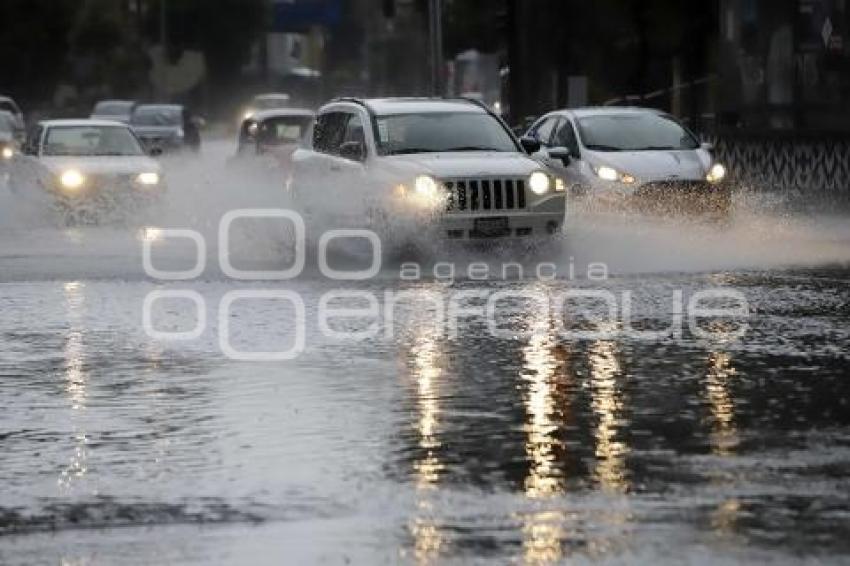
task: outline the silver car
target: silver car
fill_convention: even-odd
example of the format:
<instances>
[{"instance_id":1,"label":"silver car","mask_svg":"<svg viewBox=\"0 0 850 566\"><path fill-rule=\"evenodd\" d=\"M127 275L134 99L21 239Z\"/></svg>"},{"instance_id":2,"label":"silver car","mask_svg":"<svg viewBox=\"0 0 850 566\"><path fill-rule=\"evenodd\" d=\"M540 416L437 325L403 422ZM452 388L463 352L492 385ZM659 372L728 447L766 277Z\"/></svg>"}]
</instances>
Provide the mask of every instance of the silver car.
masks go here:
<instances>
[{"instance_id":1,"label":"silver car","mask_svg":"<svg viewBox=\"0 0 850 566\"><path fill-rule=\"evenodd\" d=\"M120 122L89 120L57 120L40 122L32 131L20 154L13 159L10 184L14 191L23 194L46 195L63 211L102 209L105 205L113 209L115 205L149 202L158 198L165 189L160 165L146 154L134 133L127 125Z\"/></svg>"},{"instance_id":2,"label":"silver car","mask_svg":"<svg viewBox=\"0 0 850 566\"><path fill-rule=\"evenodd\" d=\"M545 115L532 125L524 138L539 142L542 148L535 155L577 196L585 195L602 204L654 212L714 212L725 215L729 210L731 195L725 167L714 159L710 145L700 143L696 136L672 116L652 109L612 107L559 110Z\"/></svg>"}]
</instances>

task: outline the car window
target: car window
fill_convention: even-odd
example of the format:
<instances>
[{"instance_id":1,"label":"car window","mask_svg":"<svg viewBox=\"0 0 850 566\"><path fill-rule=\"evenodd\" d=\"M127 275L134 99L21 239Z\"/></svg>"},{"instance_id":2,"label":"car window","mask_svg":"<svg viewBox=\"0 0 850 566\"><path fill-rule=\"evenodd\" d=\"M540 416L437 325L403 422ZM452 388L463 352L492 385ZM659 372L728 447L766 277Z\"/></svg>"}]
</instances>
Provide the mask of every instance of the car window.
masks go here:
<instances>
[{"instance_id":1,"label":"car window","mask_svg":"<svg viewBox=\"0 0 850 566\"><path fill-rule=\"evenodd\" d=\"M350 114L347 121L343 141L343 143L352 142L358 142L365 145L365 136L362 118L356 114Z\"/></svg>"},{"instance_id":2,"label":"car window","mask_svg":"<svg viewBox=\"0 0 850 566\"><path fill-rule=\"evenodd\" d=\"M10 134L14 131L16 122L15 118L9 111L0 110L0 132Z\"/></svg>"},{"instance_id":3,"label":"car window","mask_svg":"<svg viewBox=\"0 0 850 566\"><path fill-rule=\"evenodd\" d=\"M144 155L143 151L135 137L128 128L113 126L55 126L48 129L44 144L44 155L59 156L133 156Z\"/></svg>"},{"instance_id":4,"label":"car window","mask_svg":"<svg viewBox=\"0 0 850 566\"><path fill-rule=\"evenodd\" d=\"M694 136L671 116L646 112L587 116L578 120L578 127L582 142L586 148L596 151L638 151L661 150L691 150L699 147L699 142Z\"/></svg>"},{"instance_id":5,"label":"car window","mask_svg":"<svg viewBox=\"0 0 850 566\"><path fill-rule=\"evenodd\" d=\"M136 109L131 118L131 124L141 126L173 126L182 125L183 119L180 108L172 107L140 107Z\"/></svg>"},{"instance_id":6,"label":"car window","mask_svg":"<svg viewBox=\"0 0 850 566\"><path fill-rule=\"evenodd\" d=\"M349 114L342 112L330 112L319 116L314 130L313 139L314 150L324 153L333 154L337 153L342 142Z\"/></svg>"},{"instance_id":7,"label":"car window","mask_svg":"<svg viewBox=\"0 0 850 566\"><path fill-rule=\"evenodd\" d=\"M518 150L513 138L499 120L484 112L456 112L434 113L428 112L379 116L375 118L375 130L378 136L377 148L381 155L392 155L437 152L480 151L517 152Z\"/></svg>"},{"instance_id":8,"label":"car window","mask_svg":"<svg viewBox=\"0 0 850 566\"><path fill-rule=\"evenodd\" d=\"M553 146L558 147L566 147L570 152L573 157L579 157L580 153L578 144L574 129L570 120L568 119L563 119L560 123L553 139Z\"/></svg>"},{"instance_id":9,"label":"car window","mask_svg":"<svg viewBox=\"0 0 850 566\"><path fill-rule=\"evenodd\" d=\"M257 127L257 133L259 141L265 145L280 145L297 143L303 136L309 127L312 118L308 116L295 116L291 117L283 117L271 118L264 121Z\"/></svg>"},{"instance_id":10,"label":"car window","mask_svg":"<svg viewBox=\"0 0 850 566\"><path fill-rule=\"evenodd\" d=\"M551 142L552 134L558 118L553 116L545 119L532 128L531 135L545 146L549 146Z\"/></svg>"}]
</instances>

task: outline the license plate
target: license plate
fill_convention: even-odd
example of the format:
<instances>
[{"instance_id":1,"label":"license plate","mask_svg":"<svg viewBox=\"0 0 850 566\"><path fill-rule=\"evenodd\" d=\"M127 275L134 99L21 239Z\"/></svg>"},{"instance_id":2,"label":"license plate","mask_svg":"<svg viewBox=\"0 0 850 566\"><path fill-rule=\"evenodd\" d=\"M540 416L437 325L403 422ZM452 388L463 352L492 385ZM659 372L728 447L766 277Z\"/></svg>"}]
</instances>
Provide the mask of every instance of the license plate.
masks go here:
<instances>
[{"instance_id":1,"label":"license plate","mask_svg":"<svg viewBox=\"0 0 850 566\"><path fill-rule=\"evenodd\" d=\"M474 220L474 230L476 234L485 237L495 237L504 236L510 234L509 222L507 217L494 217L492 218L480 218Z\"/></svg>"}]
</instances>

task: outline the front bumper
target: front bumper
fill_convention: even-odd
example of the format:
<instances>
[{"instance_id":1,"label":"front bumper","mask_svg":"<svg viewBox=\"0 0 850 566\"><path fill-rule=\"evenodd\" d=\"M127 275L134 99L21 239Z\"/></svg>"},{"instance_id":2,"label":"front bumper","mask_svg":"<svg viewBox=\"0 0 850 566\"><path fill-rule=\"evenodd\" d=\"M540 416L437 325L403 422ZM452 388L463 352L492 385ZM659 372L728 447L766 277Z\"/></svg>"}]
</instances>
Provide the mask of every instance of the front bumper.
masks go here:
<instances>
[{"instance_id":1,"label":"front bumper","mask_svg":"<svg viewBox=\"0 0 850 566\"><path fill-rule=\"evenodd\" d=\"M113 178L106 177L96 178L88 178L81 187L71 190L64 187L56 180L48 189L57 203L67 208L73 208L81 206L89 206L93 203L109 206L117 206L128 203L139 204L154 202L160 199L167 189L164 181L152 186L143 186L134 181L135 176L124 176Z\"/></svg>"},{"instance_id":2,"label":"front bumper","mask_svg":"<svg viewBox=\"0 0 850 566\"><path fill-rule=\"evenodd\" d=\"M451 240L471 240L509 238L522 238L540 236L550 236L559 232L564 224L564 213L546 212L513 212L508 215L491 214L487 215L465 214L447 214L437 219L437 225L441 236Z\"/></svg>"},{"instance_id":3,"label":"front bumper","mask_svg":"<svg viewBox=\"0 0 850 566\"><path fill-rule=\"evenodd\" d=\"M727 214L731 208L732 200L731 184L727 181L716 183L710 183L704 180L665 180L644 182L627 185L619 183L598 183L593 186L591 192L584 196L592 197L594 203L606 208L645 213L668 214L714 213Z\"/></svg>"},{"instance_id":4,"label":"front bumper","mask_svg":"<svg viewBox=\"0 0 850 566\"><path fill-rule=\"evenodd\" d=\"M728 182L712 183L703 180L699 181L670 181L646 183L636 189L632 198L632 203L640 209L652 212L696 213L716 212L724 214L729 212L731 205L731 187Z\"/></svg>"}]
</instances>

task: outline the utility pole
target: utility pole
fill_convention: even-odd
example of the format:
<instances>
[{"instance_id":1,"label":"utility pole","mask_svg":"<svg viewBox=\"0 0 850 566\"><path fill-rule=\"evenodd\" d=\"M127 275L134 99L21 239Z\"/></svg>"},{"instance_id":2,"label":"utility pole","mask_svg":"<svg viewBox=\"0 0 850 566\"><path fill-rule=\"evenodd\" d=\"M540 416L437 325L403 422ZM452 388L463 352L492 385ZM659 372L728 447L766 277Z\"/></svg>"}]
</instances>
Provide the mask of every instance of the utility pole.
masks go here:
<instances>
[{"instance_id":1,"label":"utility pole","mask_svg":"<svg viewBox=\"0 0 850 566\"><path fill-rule=\"evenodd\" d=\"M168 34L168 15L167 0L160 0L160 43L162 51L163 62L163 85L161 88L160 97L162 102L167 102L169 95L169 57Z\"/></svg>"},{"instance_id":2,"label":"utility pole","mask_svg":"<svg viewBox=\"0 0 850 566\"><path fill-rule=\"evenodd\" d=\"M429 36L431 67L431 83L432 95L441 97L444 93L443 78L444 69L443 50L442 11L442 0L429 0Z\"/></svg>"}]
</instances>

